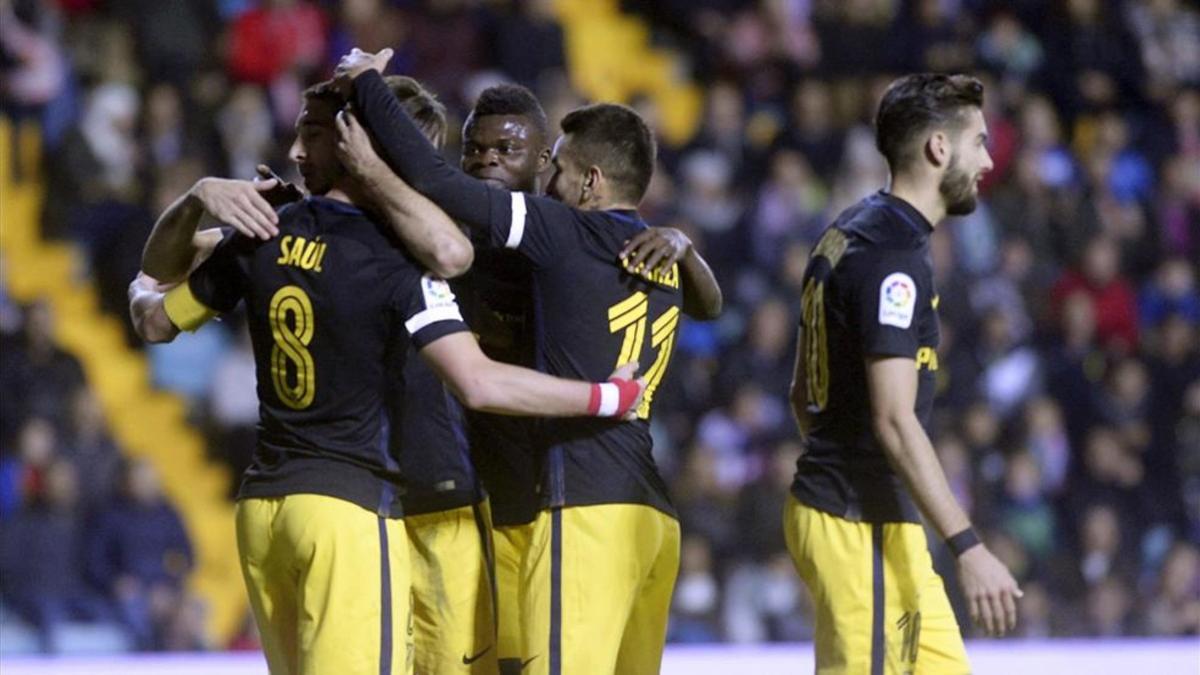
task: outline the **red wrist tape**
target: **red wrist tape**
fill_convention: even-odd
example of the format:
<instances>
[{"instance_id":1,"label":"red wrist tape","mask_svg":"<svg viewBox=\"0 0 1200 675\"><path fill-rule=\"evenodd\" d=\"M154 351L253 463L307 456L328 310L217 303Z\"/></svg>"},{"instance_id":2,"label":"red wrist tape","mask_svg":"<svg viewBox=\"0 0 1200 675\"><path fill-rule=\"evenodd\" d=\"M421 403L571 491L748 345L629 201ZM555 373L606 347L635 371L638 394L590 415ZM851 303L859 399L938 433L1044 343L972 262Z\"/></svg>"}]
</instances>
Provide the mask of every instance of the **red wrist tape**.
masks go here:
<instances>
[{"instance_id":1,"label":"red wrist tape","mask_svg":"<svg viewBox=\"0 0 1200 675\"><path fill-rule=\"evenodd\" d=\"M640 387L636 381L619 378L611 378L608 382L591 385L591 390L588 409L590 415L602 417L616 417L623 416L633 405L637 400Z\"/></svg>"}]
</instances>

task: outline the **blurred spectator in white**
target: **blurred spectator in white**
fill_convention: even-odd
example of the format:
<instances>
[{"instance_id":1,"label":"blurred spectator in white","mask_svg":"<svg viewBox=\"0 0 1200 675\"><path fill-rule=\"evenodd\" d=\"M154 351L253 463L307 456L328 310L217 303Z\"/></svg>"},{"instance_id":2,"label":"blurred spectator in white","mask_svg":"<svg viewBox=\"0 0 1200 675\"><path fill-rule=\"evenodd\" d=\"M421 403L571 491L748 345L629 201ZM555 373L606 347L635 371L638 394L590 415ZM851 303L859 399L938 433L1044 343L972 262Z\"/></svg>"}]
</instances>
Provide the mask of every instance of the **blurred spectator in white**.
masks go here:
<instances>
[{"instance_id":1,"label":"blurred spectator in white","mask_svg":"<svg viewBox=\"0 0 1200 675\"><path fill-rule=\"evenodd\" d=\"M1147 89L1153 97L1161 100L1165 93L1180 85L1200 85L1200 14L1195 7L1176 0L1137 0L1126 5L1130 25L1139 42L1141 58L1148 76Z\"/></svg>"},{"instance_id":2,"label":"blurred spectator in white","mask_svg":"<svg viewBox=\"0 0 1200 675\"><path fill-rule=\"evenodd\" d=\"M251 462L256 443L259 418L255 363L249 332L244 325L238 327L233 345L221 355L214 369L208 412L212 430L211 445L231 469L231 497L235 496L243 473Z\"/></svg>"},{"instance_id":3,"label":"blurred spectator in white","mask_svg":"<svg viewBox=\"0 0 1200 675\"><path fill-rule=\"evenodd\" d=\"M684 536L680 552L680 569L673 595L670 625L670 641L684 643L703 643L720 641L721 636L717 618L720 607L720 588L714 574L711 546L700 536Z\"/></svg>"},{"instance_id":4,"label":"blurred spectator in white","mask_svg":"<svg viewBox=\"0 0 1200 675\"><path fill-rule=\"evenodd\" d=\"M219 111L216 124L225 153L229 176L247 180L258 176L254 167L268 157L275 142L271 113L261 87L243 83L234 89L228 101Z\"/></svg>"},{"instance_id":5,"label":"blurred spectator in white","mask_svg":"<svg viewBox=\"0 0 1200 675\"><path fill-rule=\"evenodd\" d=\"M1058 495L1066 484L1072 453L1070 443L1059 406L1052 398L1045 396L1036 396L1027 402L1024 412L1025 442L1038 467L1042 489L1047 495Z\"/></svg>"},{"instance_id":6,"label":"blurred spectator in white","mask_svg":"<svg viewBox=\"0 0 1200 675\"><path fill-rule=\"evenodd\" d=\"M981 34L978 41L978 52L982 64L999 72L1001 77L1026 82L1041 68L1044 57L1044 52L1036 36L1021 23L1019 18L1011 9L1000 6L993 10L986 29Z\"/></svg>"}]
</instances>

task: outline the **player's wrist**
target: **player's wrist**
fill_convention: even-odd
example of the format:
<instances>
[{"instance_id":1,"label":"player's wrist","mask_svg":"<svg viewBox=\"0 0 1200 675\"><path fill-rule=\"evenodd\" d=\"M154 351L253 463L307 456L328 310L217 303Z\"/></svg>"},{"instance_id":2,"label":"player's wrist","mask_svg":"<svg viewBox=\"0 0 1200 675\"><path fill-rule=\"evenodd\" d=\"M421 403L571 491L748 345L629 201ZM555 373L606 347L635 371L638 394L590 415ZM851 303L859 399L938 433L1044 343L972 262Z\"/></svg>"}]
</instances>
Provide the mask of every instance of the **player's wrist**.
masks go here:
<instances>
[{"instance_id":1,"label":"player's wrist","mask_svg":"<svg viewBox=\"0 0 1200 675\"><path fill-rule=\"evenodd\" d=\"M639 389L637 381L614 377L603 383L592 383L588 408L589 415L601 417L619 417L625 415L632 407L637 400Z\"/></svg>"},{"instance_id":2,"label":"player's wrist","mask_svg":"<svg viewBox=\"0 0 1200 675\"><path fill-rule=\"evenodd\" d=\"M952 553L955 558L959 558L967 552L983 544L975 531L972 527L968 527L945 539L945 543Z\"/></svg>"}]
</instances>

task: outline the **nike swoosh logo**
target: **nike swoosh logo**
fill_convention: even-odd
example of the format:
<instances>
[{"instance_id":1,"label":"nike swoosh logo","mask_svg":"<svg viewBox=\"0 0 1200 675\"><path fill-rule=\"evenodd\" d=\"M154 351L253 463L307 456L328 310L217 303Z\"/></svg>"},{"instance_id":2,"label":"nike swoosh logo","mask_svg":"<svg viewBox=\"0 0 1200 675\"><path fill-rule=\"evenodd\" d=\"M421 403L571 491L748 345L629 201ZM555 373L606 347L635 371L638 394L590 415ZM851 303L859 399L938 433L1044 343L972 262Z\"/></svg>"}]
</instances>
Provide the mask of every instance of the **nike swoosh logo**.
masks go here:
<instances>
[{"instance_id":1,"label":"nike swoosh logo","mask_svg":"<svg viewBox=\"0 0 1200 675\"><path fill-rule=\"evenodd\" d=\"M524 670L527 665L537 658L538 654L520 663L520 670Z\"/></svg>"},{"instance_id":2,"label":"nike swoosh logo","mask_svg":"<svg viewBox=\"0 0 1200 675\"><path fill-rule=\"evenodd\" d=\"M484 649L473 656L468 657L467 655L462 655L462 663L465 665L470 665L477 661L487 653L491 649L491 645L490 645Z\"/></svg>"}]
</instances>

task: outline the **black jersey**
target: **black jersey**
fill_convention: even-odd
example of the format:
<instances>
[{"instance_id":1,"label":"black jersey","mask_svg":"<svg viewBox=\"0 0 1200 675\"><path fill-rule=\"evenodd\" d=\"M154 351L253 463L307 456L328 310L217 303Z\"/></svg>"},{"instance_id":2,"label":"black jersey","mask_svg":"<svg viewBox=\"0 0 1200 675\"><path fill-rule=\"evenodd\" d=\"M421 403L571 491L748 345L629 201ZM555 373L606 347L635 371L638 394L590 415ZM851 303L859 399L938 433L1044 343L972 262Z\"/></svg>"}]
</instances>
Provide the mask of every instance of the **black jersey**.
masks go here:
<instances>
[{"instance_id":1,"label":"black jersey","mask_svg":"<svg viewBox=\"0 0 1200 675\"><path fill-rule=\"evenodd\" d=\"M593 381L605 380L619 364L637 360L648 385L635 423L624 423L606 419L539 420L535 436L541 467L541 502L550 506L620 503L647 504L672 515L674 511L652 457L648 418L654 395L672 356L682 305L678 266L661 274L643 276L623 269L618 256L626 240L646 227L634 211L580 211L553 200L494 188L450 166L414 125L376 71L369 71L354 79L355 109L378 142L382 157L398 174L459 221L490 233L492 246L518 250L533 271L535 362L539 370L556 376Z\"/></svg>"},{"instance_id":2,"label":"black jersey","mask_svg":"<svg viewBox=\"0 0 1200 675\"><path fill-rule=\"evenodd\" d=\"M344 499L391 518L402 514L397 491L400 479L397 458L389 451L390 423L385 399L388 364L450 333L467 330L448 284L421 273L386 230L353 205L313 196L280 210L280 234L266 242L229 232L184 286L167 295L167 313L180 328L192 329L213 313L229 312L245 299L256 364L260 417L255 457L243 480L238 497L269 497L300 493L317 493Z\"/></svg>"},{"instance_id":3,"label":"black jersey","mask_svg":"<svg viewBox=\"0 0 1200 675\"><path fill-rule=\"evenodd\" d=\"M927 431L934 397L939 333L929 248L930 224L917 210L904 201L880 191L844 211L822 236L813 251L804 278L802 303L806 381L803 387L811 424L792 489L799 501L844 518L874 522L919 522L918 511L873 434L865 363L867 356L894 356L912 358L920 374L915 412Z\"/></svg>"},{"instance_id":4,"label":"black jersey","mask_svg":"<svg viewBox=\"0 0 1200 675\"><path fill-rule=\"evenodd\" d=\"M499 361L531 368L536 367L535 352L532 274L526 261L514 251L490 247L489 236L478 237L474 263L468 273L451 282L462 303L464 318L479 337L482 349L489 357ZM535 520L539 504L536 489L538 477L533 440L535 420L524 417L507 416L467 410L468 436L474 468L489 497L492 522L497 526L519 525Z\"/></svg>"}]
</instances>

